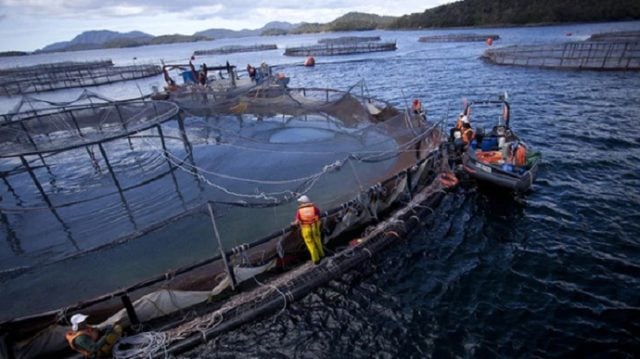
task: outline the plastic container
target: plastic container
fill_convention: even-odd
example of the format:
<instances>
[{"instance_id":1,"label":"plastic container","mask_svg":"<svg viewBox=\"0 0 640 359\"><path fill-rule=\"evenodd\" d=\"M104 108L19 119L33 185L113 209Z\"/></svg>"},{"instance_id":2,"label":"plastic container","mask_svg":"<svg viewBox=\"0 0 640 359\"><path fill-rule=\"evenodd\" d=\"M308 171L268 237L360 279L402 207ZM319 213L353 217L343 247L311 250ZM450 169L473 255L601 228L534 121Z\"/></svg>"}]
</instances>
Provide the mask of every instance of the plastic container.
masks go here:
<instances>
[{"instance_id":1,"label":"plastic container","mask_svg":"<svg viewBox=\"0 0 640 359\"><path fill-rule=\"evenodd\" d=\"M498 141L499 140L494 137L486 137L488 138L484 138L481 144L481 147L482 151L492 151L498 148Z\"/></svg>"}]
</instances>

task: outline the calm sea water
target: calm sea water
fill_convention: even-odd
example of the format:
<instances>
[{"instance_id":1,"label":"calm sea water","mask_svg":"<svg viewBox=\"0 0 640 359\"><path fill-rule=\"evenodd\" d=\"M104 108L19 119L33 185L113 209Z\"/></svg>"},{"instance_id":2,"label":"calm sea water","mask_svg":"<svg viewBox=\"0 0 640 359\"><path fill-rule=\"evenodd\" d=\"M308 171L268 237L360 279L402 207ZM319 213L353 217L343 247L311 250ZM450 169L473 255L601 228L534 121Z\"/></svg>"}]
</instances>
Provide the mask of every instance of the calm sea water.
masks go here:
<instances>
[{"instance_id":1,"label":"calm sea water","mask_svg":"<svg viewBox=\"0 0 640 359\"><path fill-rule=\"evenodd\" d=\"M364 266L320 288L278 314L241 327L183 356L188 357L621 357L633 357L640 353L640 184L640 73L551 70L497 66L482 62L478 57L487 47L484 43L423 44L416 41L419 36L455 32L442 30L413 32L369 32L356 35L377 35L399 42L397 52L338 57L319 57L315 69L300 67L301 59L281 57L282 50L197 59L211 63L228 61L237 64L268 62L292 78L291 86L346 88L364 78L367 92L400 106L421 97L431 119L451 118L462 107L462 98L493 98L507 90L512 107L512 125L524 139L543 153L543 166L531 192L517 199L472 187L448 195L418 231ZM111 58L118 63L166 60L185 61L193 50L231 44L276 43L280 46L307 44L327 35L307 35L299 37L260 38L106 51L92 51L55 55L53 60ZM476 30L472 32L498 33L502 37L493 46L527 43L543 43L582 39L595 32L640 29L640 22ZM94 89L113 98L135 95L137 87L120 85ZM63 263L50 274L28 277L40 287L70 267L84 263ZM68 99L80 91L70 90L46 94L51 99ZM137 82L142 90L161 83L160 77ZM7 260L11 260L10 240L1 240ZM22 63L44 61L44 56L16 59ZM149 274L158 269L151 265L136 269ZM17 99L4 99L2 103L7 109ZM13 59L2 59L1 65L14 65ZM100 261L97 254L85 260Z\"/></svg>"}]
</instances>

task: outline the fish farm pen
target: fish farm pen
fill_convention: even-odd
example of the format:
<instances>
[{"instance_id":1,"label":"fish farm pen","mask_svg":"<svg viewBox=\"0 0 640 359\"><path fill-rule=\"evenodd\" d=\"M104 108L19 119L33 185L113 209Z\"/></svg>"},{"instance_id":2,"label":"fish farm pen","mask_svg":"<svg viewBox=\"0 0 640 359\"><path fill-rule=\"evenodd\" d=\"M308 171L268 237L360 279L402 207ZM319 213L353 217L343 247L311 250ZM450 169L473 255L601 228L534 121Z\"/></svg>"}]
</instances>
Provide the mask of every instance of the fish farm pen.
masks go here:
<instances>
[{"instance_id":1,"label":"fish farm pen","mask_svg":"<svg viewBox=\"0 0 640 359\"><path fill-rule=\"evenodd\" d=\"M636 42L640 41L640 31L622 31L618 32L611 32L594 34L589 37L588 41L598 41L621 42Z\"/></svg>"},{"instance_id":2,"label":"fish farm pen","mask_svg":"<svg viewBox=\"0 0 640 359\"><path fill-rule=\"evenodd\" d=\"M159 65L144 64L125 66L114 66L111 60L106 61L82 62L66 62L5 69L0 70L0 95L16 95L70 88L94 86L158 75L163 71Z\"/></svg>"},{"instance_id":3,"label":"fish farm pen","mask_svg":"<svg viewBox=\"0 0 640 359\"><path fill-rule=\"evenodd\" d=\"M394 42L375 42L327 44L321 44L308 46L294 47L290 47L286 48L284 55L289 56L331 56L364 53L387 51L395 51L397 48L395 40Z\"/></svg>"},{"instance_id":4,"label":"fish farm pen","mask_svg":"<svg viewBox=\"0 0 640 359\"><path fill-rule=\"evenodd\" d=\"M329 38L325 38L318 40L318 43L323 44L343 44L350 43L367 42L371 42L380 41L382 37L378 36L361 37L359 36L343 36L345 37Z\"/></svg>"},{"instance_id":5,"label":"fish farm pen","mask_svg":"<svg viewBox=\"0 0 640 359\"><path fill-rule=\"evenodd\" d=\"M226 54L244 52L255 52L271 50L277 50L277 44L260 44L258 45L253 45L243 46L239 45L235 46L226 46L213 49L205 50L196 50L193 54L198 56L207 55L211 55Z\"/></svg>"},{"instance_id":6,"label":"fish farm pen","mask_svg":"<svg viewBox=\"0 0 640 359\"><path fill-rule=\"evenodd\" d=\"M423 36L418 39L419 42L480 42L488 40L486 39L496 40L500 39L500 36L496 34L485 34L487 35L479 34L448 34L444 35Z\"/></svg>"},{"instance_id":7,"label":"fish farm pen","mask_svg":"<svg viewBox=\"0 0 640 359\"><path fill-rule=\"evenodd\" d=\"M386 102L356 94L356 86L349 91L312 88L287 88L266 83L238 92L210 96L196 92L175 102L145 99L110 101L87 91L75 101L62 103L26 98L0 125L0 170L3 192L2 220L13 252L20 257L0 266L3 288L0 298L13 318L0 318L0 351L19 358L70 354L63 334L69 329L69 316L81 311L106 325L117 323L127 327L131 338L162 337L163 345L157 348L178 352L221 331L277 309L368 258L402 236L417 224L417 215L444 191L437 177L447 163L442 147L441 125L397 109ZM296 227L290 224L297 196L307 193L321 206L324 241L333 250L357 233L361 242L313 267L306 262L307 251ZM73 267L96 259L105 266L99 285L85 286L80 296L73 288L89 280ZM24 277L62 269L53 282L24 284ZM15 295L29 294L29 303L15 302ZM42 252L46 262L24 262ZM275 284L256 286L255 276ZM146 328L138 337L134 328ZM145 354L162 355L163 351Z\"/></svg>"},{"instance_id":8,"label":"fish farm pen","mask_svg":"<svg viewBox=\"0 0 640 359\"><path fill-rule=\"evenodd\" d=\"M640 42L581 42L558 44L523 46L518 45L495 49L489 49L481 56L490 62L501 65L509 65L590 70L625 71L635 71L640 70Z\"/></svg>"}]
</instances>

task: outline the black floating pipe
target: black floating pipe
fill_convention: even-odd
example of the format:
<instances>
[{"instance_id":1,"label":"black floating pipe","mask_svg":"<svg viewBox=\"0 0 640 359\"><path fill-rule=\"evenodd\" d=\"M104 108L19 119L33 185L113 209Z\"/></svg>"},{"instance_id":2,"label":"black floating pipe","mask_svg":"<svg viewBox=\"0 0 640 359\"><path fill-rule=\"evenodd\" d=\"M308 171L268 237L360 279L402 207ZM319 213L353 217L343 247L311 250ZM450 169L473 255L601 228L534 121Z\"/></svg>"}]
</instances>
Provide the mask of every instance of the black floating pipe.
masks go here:
<instances>
[{"instance_id":1,"label":"black floating pipe","mask_svg":"<svg viewBox=\"0 0 640 359\"><path fill-rule=\"evenodd\" d=\"M235 316L225 313L225 320L214 327L204 330L192 335L160 352L153 353L150 357L157 358L164 358L167 353L176 354L184 352L222 333L237 327L249 321L266 315L287 304L287 299L298 300L316 288L325 284L337 276L362 263L397 240L406 237L419 224L418 220L411 220L415 215L411 212L407 212L399 218L404 222L391 223L385 230L354 248L347 254L347 250L322 262L291 282L296 282L291 286L281 286L278 291L272 291L270 297L263 300L250 308L238 308ZM443 194L438 191L436 194L422 199L420 202L428 202L432 205L442 198ZM418 207L421 214L427 211L422 207Z\"/></svg>"}]
</instances>

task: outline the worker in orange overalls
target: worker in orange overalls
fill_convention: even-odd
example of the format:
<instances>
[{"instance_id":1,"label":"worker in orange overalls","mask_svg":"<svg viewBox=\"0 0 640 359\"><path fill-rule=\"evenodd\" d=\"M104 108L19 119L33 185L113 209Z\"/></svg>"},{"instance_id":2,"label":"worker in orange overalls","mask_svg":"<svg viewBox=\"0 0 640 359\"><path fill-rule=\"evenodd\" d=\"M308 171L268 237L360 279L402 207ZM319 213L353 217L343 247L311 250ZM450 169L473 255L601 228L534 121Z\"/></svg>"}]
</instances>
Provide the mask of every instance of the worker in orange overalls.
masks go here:
<instances>
[{"instance_id":1,"label":"worker in orange overalls","mask_svg":"<svg viewBox=\"0 0 640 359\"><path fill-rule=\"evenodd\" d=\"M526 148L523 144L518 142L514 142L511 146L509 153L508 162L516 166L521 167L526 165Z\"/></svg>"},{"instance_id":2,"label":"worker in orange overalls","mask_svg":"<svg viewBox=\"0 0 640 359\"><path fill-rule=\"evenodd\" d=\"M112 356L111 351L113 346L122 334L122 327L116 325L112 327L108 327L104 332L90 326L86 322L87 315L78 313L72 316L70 320L72 325L72 329L66 333L66 338L71 348L83 355L86 358L104 358Z\"/></svg>"},{"instance_id":3,"label":"worker in orange overalls","mask_svg":"<svg viewBox=\"0 0 640 359\"><path fill-rule=\"evenodd\" d=\"M299 206L295 217L294 224L300 225L301 234L303 238L314 264L318 264L324 256L324 252L321 238L320 227L320 211L311 201L306 195L302 195L298 199Z\"/></svg>"}]
</instances>

